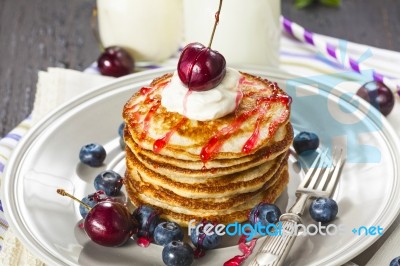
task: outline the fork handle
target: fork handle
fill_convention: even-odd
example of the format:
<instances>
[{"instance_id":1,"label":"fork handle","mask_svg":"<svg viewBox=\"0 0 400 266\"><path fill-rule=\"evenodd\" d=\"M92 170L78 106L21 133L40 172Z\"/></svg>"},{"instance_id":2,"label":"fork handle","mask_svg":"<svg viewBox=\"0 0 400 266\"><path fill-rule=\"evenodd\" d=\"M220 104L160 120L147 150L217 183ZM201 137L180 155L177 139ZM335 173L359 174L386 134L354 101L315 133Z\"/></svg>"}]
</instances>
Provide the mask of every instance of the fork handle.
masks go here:
<instances>
[{"instance_id":1,"label":"fork handle","mask_svg":"<svg viewBox=\"0 0 400 266\"><path fill-rule=\"evenodd\" d=\"M280 217L281 223L281 230L279 236L269 237L265 240L255 257L250 263L249 265L254 266L277 266L282 265L290 250L297 236L297 230L296 225L301 224L301 218L297 214L291 213L286 213Z\"/></svg>"}]
</instances>

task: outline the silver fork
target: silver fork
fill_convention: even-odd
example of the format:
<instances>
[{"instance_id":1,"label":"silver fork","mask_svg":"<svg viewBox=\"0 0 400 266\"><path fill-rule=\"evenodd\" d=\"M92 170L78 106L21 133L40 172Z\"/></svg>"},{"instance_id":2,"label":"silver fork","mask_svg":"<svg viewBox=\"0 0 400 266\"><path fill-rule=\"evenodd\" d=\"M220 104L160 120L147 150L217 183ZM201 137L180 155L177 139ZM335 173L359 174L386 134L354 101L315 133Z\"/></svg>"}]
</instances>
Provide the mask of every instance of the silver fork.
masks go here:
<instances>
[{"instance_id":1,"label":"silver fork","mask_svg":"<svg viewBox=\"0 0 400 266\"><path fill-rule=\"evenodd\" d=\"M249 265L254 266L275 266L282 265L290 250L297 236L297 225L302 223L301 216L309 199L319 197L330 197L334 191L339 180L340 171L345 161L342 148L339 151L335 148L332 155L332 161L329 166L329 159L327 155L327 150L319 154L308 171L305 177L299 186L296 191L297 200L287 213L281 215L280 220L282 223L282 231L280 236L271 237L267 237L254 258Z\"/></svg>"}]
</instances>

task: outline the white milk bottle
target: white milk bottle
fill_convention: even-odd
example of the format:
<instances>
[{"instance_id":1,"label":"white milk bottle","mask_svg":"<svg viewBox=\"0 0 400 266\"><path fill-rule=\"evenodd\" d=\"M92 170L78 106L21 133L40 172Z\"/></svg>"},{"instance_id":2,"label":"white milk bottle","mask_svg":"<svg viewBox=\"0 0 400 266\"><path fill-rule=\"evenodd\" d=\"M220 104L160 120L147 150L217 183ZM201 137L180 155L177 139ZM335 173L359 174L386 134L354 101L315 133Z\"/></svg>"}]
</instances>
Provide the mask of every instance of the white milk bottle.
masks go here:
<instances>
[{"instance_id":1,"label":"white milk bottle","mask_svg":"<svg viewBox=\"0 0 400 266\"><path fill-rule=\"evenodd\" d=\"M276 67L279 63L280 27L280 0L224 0L222 6L219 19L219 23L213 40L212 49L219 51L226 58L227 64L241 66L248 65L254 65ZM207 45L211 34L214 22L214 17L219 5L219 0L184 0L184 43L197 42Z\"/></svg>"},{"instance_id":2,"label":"white milk bottle","mask_svg":"<svg viewBox=\"0 0 400 266\"><path fill-rule=\"evenodd\" d=\"M98 23L100 38L105 47L116 45L126 48L133 56L136 61L145 61L158 62L168 58L177 52L182 41L183 27L183 13L182 0L97 0L98 19Z\"/></svg>"}]
</instances>

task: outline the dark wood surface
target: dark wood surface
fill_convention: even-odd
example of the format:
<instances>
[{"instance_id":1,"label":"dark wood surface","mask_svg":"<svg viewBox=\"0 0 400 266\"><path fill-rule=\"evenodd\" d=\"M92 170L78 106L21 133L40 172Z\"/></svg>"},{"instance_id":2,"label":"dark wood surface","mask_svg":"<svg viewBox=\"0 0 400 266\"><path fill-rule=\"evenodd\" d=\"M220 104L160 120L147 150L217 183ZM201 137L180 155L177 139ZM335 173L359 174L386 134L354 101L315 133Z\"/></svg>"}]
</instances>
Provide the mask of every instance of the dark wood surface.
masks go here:
<instances>
[{"instance_id":1,"label":"dark wood surface","mask_svg":"<svg viewBox=\"0 0 400 266\"><path fill-rule=\"evenodd\" d=\"M32 109L36 88L38 70L44 70L49 67L61 67L82 70L97 58L99 50L90 28L91 9L96 2L93 0L0 0L0 137L3 136L28 115ZM293 0L282 0L282 11L283 15L312 31L378 47L400 51L400 0L343 0L341 8L330 8L318 5L299 10L293 6Z\"/></svg>"}]
</instances>

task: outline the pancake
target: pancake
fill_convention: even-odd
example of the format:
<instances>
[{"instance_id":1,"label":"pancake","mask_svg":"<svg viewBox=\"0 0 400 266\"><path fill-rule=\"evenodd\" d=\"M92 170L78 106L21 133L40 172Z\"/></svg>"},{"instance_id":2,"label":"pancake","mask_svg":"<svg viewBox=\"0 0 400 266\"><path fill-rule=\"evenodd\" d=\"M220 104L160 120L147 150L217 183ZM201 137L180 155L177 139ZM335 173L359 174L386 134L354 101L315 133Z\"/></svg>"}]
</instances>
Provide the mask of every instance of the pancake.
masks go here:
<instances>
[{"instance_id":1,"label":"pancake","mask_svg":"<svg viewBox=\"0 0 400 266\"><path fill-rule=\"evenodd\" d=\"M191 219L206 219L222 223L242 222L246 220L248 212L261 201L273 203L284 190L288 182L288 151L293 139L293 129L289 121L290 111L290 97L274 83L242 72L238 85L243 98L237 104L234 112L217 119L206 121L197 121L189 119L179 113L171 112L161 105L161 94L173 75L168 74L154 80L149 87L145 87L131 97L124 106L123 117L126 124L123 137L126 144L126 169L124 181L130 200L134 206L147 205L154 207L166 219L186 227Z\"/></svg>"},{"instance_id":2,"label":"pancake","mask_svg":"<svg viewBox=\"0 0 400 266\"><path fill-rule=\"evenodd\" d=\"M198 161L201 157L203 162L213 159L229 159L240 158L256 152L272 143L279 128L288 123L290 114L290 97L274 83L245 73L241 73L242 77L238 86L243 95L242 100L234 112L220 118L208 121L197 121L188 119L179 113L169 112L161 104L161 92L172 78L171 74L165 75L153 81L149 88L144 88L132 96L124 106L123 115L124 120L129 129L131 138L143 149L153 151L159 154L183 160L191 160ZM163 140L165 146L160 149L154 149L157 140Z\"/></svg>"},{"instance_id":3,"label":"pancake","mask_svg":"<svg viewBox=\"0 0 400 266\"><path fill-rule=\"evenodd\" d=\"M139 172L132 172L131 176L126 176L126 180L133 186L135 190L149 198L152 198L167 205L177 208L181 207L189 210L193 213L199 214L205 210L209 214L213 211L217 211L231 209L246 202L254 197L263 193L267 189L272 186L278 181L281 174L288 166L282 164L272 176L259 188L255 190L247 192L236 191L233 195L214 197L197 198L193 197L189 194L185 197L177 194L163 186L159 186L145 182L142 180Z\"/></svg>"},{"instance_id":4,"label":"pancake","mask_svg":"<svg viewBox=\"0 0 400 266\"><path fill-rule=\"evenodd\" d=\"M217 178L209 178L201 180L186 180L172 176L165 176L153 171L142 164L138 161L133 153L128 148L126 152L127 164L127 168L126 172L129 178L153 184L160 187L166 188L181 196L196 198L206 197L213 198L224 197L234 195L240 193L247 193L261 188L278 170L287 160L287 152L285 152L277 158L257 167L248 169L242 172L238 172L233 174L227 175Z\"/></svg>"},{"instance_id":5,"label":"pancake","mask_svg":"<svg viewBox=\"0 0 400 266\"><path fill-rule=\"evenodd\" d=\"M279 129L279 133L283 136L281 140L275 141L268 146L256 153L248 156L237 159L222 159L209 161L205 165L202 161L180 160L173 157L164 156L142 148L130 138L129 130L125 129L124 133L125 137L125 141L130 150L134 152L138 160L139 160L149 168L162 174L178 176L183 178L190 177L208 178L230 174L250 168L259 165L275 158L284 151L289 150L293 137L293 130L291 124L287 123Z\"/></svg>"},{"instance_id":6,"label":"pancake","mask_svg":"<svg viewBox=\"0 0 400 266\"><path fill-rule=\"evenodd\" d=\"M184 227L187 227L190 220L194 219L200 221L204 219L224 224L227 224L237 222L246 222L249 211L260 202L273 203L281 194L285 189L289 179L288 172L285 167L278 179L274 184L255 197L249 200L245 203L230 210L225 212L219 211L214 215L203 213L201 215L195 214L188 214L180 209L179 211L173 210L168 206L150 198L136 190L129 181L125 180L125 185L130 199L135 206L146 205L150 206L159 212L161 217L169 221L175 222Z\"/></svg>"}]
</instances>

